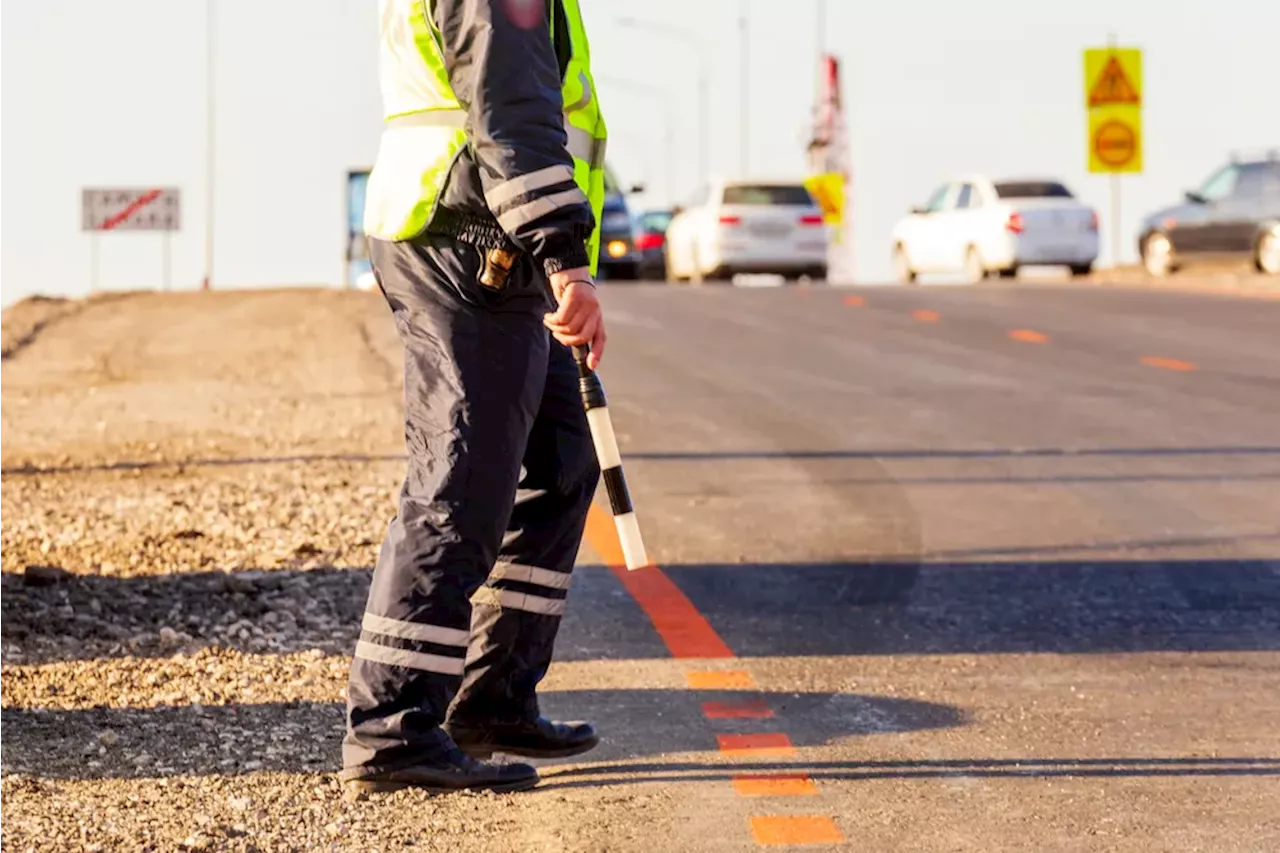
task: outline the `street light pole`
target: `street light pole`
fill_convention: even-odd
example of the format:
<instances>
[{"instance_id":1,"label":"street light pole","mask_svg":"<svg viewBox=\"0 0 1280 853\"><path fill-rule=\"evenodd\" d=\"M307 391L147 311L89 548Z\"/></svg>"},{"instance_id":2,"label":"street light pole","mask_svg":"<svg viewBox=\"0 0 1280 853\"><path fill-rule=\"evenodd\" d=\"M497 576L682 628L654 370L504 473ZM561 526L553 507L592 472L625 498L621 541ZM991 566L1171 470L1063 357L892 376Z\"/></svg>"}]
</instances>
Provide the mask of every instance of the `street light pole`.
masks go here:
<instances>
[{"instance_id":1,"label":"street light pole","mask_svg":"<svg viewBox=\"0 0 1280 853\"><path fill-rule=\"evenodd\" d=\"M750 144L749 140L750 122L750 74L749 27L748 23L750 0L742 0L740 14L741 59L740 84L741 88L740 123L740 170L742 178L747 178L750 170Z\"/></svg>"},{"instance_id":2,"label":"street light pole","mask_svg":"<svg viewBox=\"0 0 1280 853\"><path fill-rule=\"evenodd\" d=\"M691 45L699 61L699 93L700 173L700 180L706 180L709 175L710 144L709 135L710 91L710 75L708 61L708 51L700 38L693 31L630 17L620 17L617 22L623 26L647 30L681 40Z\"/></svg>"},{"instance_id":3,"label":"street light pole","mask_svg":"<svg viewBox=\"0 0 1280 853\"><path fill-rule=\"evenodd\" d=\"M201 289L208 290L212 288L214 231L215 153L215 120L216 116L215 97L215 0L206 0L207 55L206 60L207 89L206 192L205 255L205 270Z\"/></svg>"}]
</instances>

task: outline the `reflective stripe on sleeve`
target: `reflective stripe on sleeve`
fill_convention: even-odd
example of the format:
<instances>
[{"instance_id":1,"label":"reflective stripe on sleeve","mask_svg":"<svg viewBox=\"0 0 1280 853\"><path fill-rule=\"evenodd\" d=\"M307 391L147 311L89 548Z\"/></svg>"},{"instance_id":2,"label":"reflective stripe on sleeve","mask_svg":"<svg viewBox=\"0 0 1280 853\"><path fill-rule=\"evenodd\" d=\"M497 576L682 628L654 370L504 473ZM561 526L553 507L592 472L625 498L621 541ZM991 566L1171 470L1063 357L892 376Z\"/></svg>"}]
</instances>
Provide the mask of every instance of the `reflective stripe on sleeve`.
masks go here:
<instances>
[{"instance_id":1,"label":"reflective stripe on sleeve","mask_svg":"<svg viewBox=\"0 0 1280 853\"><path fill-rule=\"evenodd\" d=\"M498 216L499 225L509 233L542 217L568 206L587 203L587 199L582 190L576 187L557 193L533 199L528 202L503 213Z\"/></svg>"},{"instance_id":2,"label":"reflective stripe on sleeve","mask_svg":"<svg viewBox=\"0 0 1280 853\"><path fill-rule=\"evenodd\" d=\"M355 657L380 663L448 675L461 676L464 671L465 662L463 658L455 658L385 646L361 640L356 644Z\"/></svg>"},{"instance_id":3,"label":"reflective stripe on sleeve","mask_svg":"<svg viewBox=\"0 0 1280 853\"><path fill-rule=\"evenodd\" d=\"M513 178L495 186L484 194L490 210L495 211L515 198L530 192L563 183L572 183L574 179L573 169L565 165L559 164L550 166Z\"/></svg>"},{"instance_id":4,"label":"reflective stripe on sleeve","mask_svg":"<svg viewBox=\"0 0 1280 853\"><path fill-rule=\"evenodd\" d=\"M398 620L366 612L362 621L362 629L371 632L411 640L466 648L469 641L469 631L438 626Z\"/></svg>"}]
</instances>

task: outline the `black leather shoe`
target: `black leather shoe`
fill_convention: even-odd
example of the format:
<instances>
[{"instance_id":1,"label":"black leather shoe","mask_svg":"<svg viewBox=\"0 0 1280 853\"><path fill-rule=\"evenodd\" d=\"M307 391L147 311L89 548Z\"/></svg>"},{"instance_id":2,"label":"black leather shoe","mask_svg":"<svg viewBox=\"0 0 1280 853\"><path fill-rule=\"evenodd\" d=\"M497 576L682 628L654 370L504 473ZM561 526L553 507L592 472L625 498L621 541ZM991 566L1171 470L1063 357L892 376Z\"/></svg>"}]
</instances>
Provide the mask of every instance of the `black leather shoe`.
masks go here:
<instances>
[{"instance_id":1,"label":"black leather shoe","mask_svg":"<svg viewBox=\"0 0 1280 853\"><path fill-rule=\"evenodd\" d=\"M527 757L542 758L567 757L587 752L598 744L599 738L592 726L584 722L554 722L541 717L533 721L514 723L494 723L482 724L450 721L443 726L459 747L474 758L486 758L497 752Z\"/></svg>"},{"instance_id":2,"label":"black leather shoe","mask_svg":"<svg viewBox=\"0 0 1280 853\"><path fill-rule=\"evenodd\" d=\"M349 790L360 793L392 791L410 787L419 788L435 793L446 793L464 790L488 790L496 792L509 792L526 790L537 785L540 778L535 768L526 764L492 764L481 762L459 751L453 751L447 758L438 763L414 765L396 770L377 772L346 780Z\"/></svg>"}]
</instances>

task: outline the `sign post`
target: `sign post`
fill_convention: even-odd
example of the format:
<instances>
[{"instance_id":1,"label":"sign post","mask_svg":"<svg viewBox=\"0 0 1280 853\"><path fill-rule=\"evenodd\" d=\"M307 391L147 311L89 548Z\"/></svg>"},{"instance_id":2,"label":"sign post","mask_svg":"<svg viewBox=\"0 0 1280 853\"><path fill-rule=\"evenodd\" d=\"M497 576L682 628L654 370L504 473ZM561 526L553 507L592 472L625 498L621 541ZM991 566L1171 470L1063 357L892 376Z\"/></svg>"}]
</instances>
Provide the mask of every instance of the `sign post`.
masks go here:
<instances>
[{"instance_id":1,"label":"sign post","mask_svg":"<svg viewBox=\"0 0 1280 853\"><path fill-rule=\"evenodd\" d=\"M1119 266L1122 238L1121 227L1120 174L1141 174L1143 157L1142 112L1142 54L1140 49L1117 47L1113 35L1106 48L1086 49L1084 53L1085 93L1088 135L1087 147L1089 172L1109 174L1112 215L1112 265Z\"/></svg>"},{"instance_id":2,"label":"sign post","mask_svg":"<svg viewBox=\"0 0 1280 853\"><path fill-rule=\"evenodd\" d=\"M82 192L82 229L90 234L91 289L95 291L99 288L98 243L100 233L111 231L162 231L162 278L164 290L171 287L171 262L170 239L172 232L179 230L181 207L180 190L176 188L84 188Z\"/></svg>"},{"instance_id":3,"label":"sign post","mask_svg":"<svg viewBox=\"0 0 1280 853\"><path fill-rule=\"evenodd\" d=\"M804 183L820 208L832 235L828 250L828 280L838 283L853 283L854 273L851 218L848 209L852 193L852 165L845 111L841 92L839 60L834 56L825 54L821 57L817 99L812 136L808 146L809 162L809 177Z\"/></svg>"}]
</instances>

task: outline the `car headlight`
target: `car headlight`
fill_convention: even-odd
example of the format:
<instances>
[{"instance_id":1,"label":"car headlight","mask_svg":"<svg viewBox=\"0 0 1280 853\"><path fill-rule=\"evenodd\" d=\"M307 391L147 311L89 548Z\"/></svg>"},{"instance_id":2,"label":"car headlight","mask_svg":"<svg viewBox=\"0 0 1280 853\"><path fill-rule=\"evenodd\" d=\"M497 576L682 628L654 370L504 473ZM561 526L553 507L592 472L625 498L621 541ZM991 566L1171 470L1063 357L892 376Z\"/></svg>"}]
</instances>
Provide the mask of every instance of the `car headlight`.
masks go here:
<instances>
[{"instance_id":1,"label":"car headlight","mask_svg":"<svg viewBox=\"0 0 1280 853\"><path fill-rule=\"evenodd\" d=\"M619 240L613 240L608 243L606 248L609 255L614 258L620 258L627 254L627 245L625 241Z\"/></svg>"}]
</instances>

